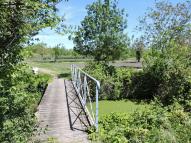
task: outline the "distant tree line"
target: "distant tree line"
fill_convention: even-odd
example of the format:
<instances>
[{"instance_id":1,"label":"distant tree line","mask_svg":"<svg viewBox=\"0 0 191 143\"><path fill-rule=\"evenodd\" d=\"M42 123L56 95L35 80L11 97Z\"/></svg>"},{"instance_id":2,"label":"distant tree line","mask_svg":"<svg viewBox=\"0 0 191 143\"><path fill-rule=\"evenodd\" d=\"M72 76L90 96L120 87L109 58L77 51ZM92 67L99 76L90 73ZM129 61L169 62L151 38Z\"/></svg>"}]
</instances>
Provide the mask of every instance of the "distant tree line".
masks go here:
<instances>
[{"instance_id":1,"label":"distant tree line","mask_svg":"<svg viewBox=\"0 0 191 143\"><path fill-rule=\"evenodd\" d=\"M28 60L48 61L55 61L65 59L92 59L94 58L90 55L87 55L81 54L74 49L68 49L66 48L62 45L58 45L54 47L49 47L44 43L37 43L39 44L35 44L25 47L24 54L25 52L25 58L26 56ZM120 60L124 60L129 58L137 56L136 55L136 45L133 45L128 48L124 49L121 55Z\"/></svg>"},{"instance_id":2,"label":"distant tree line","mask_svg":"<svg viewBox=\"0 0 191 143\"><path fill-rule=\"evenodd\" d=\"M28 59L33 60L39 60L43 61L48 60L55 61L55 62L60 59L79 59L88 58L77 53L72 49L68 49L66 48L62 45L58 45L54 47L51 48L49 47L44 43L39 43L37 44L31 45L26 47L25 49L25 53L29 54L27 55ZM90 58L92 57L87 57Z\"/></svg>"}]
</instances>

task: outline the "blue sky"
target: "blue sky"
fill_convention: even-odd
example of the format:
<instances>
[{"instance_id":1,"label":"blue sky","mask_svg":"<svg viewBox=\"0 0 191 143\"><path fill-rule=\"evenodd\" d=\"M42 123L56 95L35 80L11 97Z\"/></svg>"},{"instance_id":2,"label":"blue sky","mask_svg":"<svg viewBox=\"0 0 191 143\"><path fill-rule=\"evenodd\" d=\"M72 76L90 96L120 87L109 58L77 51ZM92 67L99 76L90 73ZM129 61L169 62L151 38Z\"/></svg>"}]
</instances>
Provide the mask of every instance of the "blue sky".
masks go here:
<instances>
[{"instance_id":1,"label":"blue sky","mask_svg":"<svg viewBox=\"0 0 191 143\"><path fill-rule=\"evenodd\" d=\"M135 31L135 29L136 25L137 27L139 17L144 15L144 14L148 8L153 6L155 1L156 0L119 0L119 6L120 8L124 8L128 14L128 26L127 31L129 38L133 35L136 35L140 34ZM57 6L59 10L58 15L60 16L64 16L65 18L65 24L67 25L71 25L75 26L76 25L80 25L80 20L81 22L86 14L86 9L87 4L91 4L91 3L96 0L70 0L67 2L63 1L57 5ZM59 44L63 44L66 48L73 48L73 42L69 40L68 41L68 37L66 34L65 36L57 34L54 30L51 30L48 28L42 30L39 34L34 37L39 38L39 42L43 42L47 44L50 48ZM169 0L174 3L179 2L185 0Z\"/></svg>"}]
</instances>

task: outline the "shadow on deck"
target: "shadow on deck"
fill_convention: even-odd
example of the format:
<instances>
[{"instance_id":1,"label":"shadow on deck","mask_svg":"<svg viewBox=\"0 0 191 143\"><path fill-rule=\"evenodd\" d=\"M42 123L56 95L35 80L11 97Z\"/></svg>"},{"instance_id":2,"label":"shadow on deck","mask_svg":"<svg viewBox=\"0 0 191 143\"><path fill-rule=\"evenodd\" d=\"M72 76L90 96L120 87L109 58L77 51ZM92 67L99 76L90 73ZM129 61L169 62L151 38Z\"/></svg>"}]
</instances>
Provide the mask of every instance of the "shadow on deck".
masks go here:
<instances>
[{"instance_id":1,"label":"shadow on deck","mask_svg":"<svg viewBox=\"0 0 191 143\"><path fill-rule=\"evenodd\" d=\"M69 122L71 130L87 131L87 129L91 126L87 113L86 113L84 108L81 103L76 91L71 81L66 80L64 81L65 85L66 99L67 103L68 111Z\"/></svg>"}]
</instances>

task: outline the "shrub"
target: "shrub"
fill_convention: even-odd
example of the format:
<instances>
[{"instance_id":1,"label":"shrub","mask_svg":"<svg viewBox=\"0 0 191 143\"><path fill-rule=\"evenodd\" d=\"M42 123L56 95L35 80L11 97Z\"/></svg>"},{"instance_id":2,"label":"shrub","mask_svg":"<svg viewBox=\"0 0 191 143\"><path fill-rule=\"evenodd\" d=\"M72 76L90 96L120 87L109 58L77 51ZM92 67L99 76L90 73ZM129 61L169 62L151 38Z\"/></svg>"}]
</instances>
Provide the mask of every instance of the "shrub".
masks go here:
<instances>
[{"instance_id":1,"label":"shrub","mask_svg":"<svg viewBox=\"0 0 191 143\"><path fill-rule=\"evenodd\" d=\"M32 74L26 66L21 65L17 67L16 67L12 73L9 77L10 78L1 79L0 82L0 110L1 114L0 121L0 142L8 142L21 143L28 142L36 130L37 126L36 125L36 119L34 114L36 110L36 107L41 98L42 94L42 93L45 89L47 83L50 78L50 76L46 75L36 75Z\"/></svg>"},{"instance_id":2,"label":"shrub","mask_svg":"<svg viewBox=\"0 0 191 143\"><path fill-rule=\"evenodd\" d=\"M129 91L126 92L127 98L131 99L140 100L150 100L154 99L154 97L157 91L160 81L155 75L151 76L151 73L142 72L138 72L133 75L132 74L131 80L131 84L129 86Z\"/></svg>"},{"instance_id":3,"label":"shrub","mask_svg":"<svg viewBox=\"0 0 191 143\"><path fill-rule=\"evenodd\" d=\"M189 62L186 57L187 53L184 51L181 53L180 49L178 54L174 49L171 51L167 51L169 52L163 53L157 52L153 54L149 53L151 55L148 55L145 59L144 67L143 72L141 72L134 74L131 78L130 93L129 91L128 96L129 98L138 99L144 99L151 100L157 97L164 105L168 105L173 103L174 101L178 100L180 104L187 106L188 108L188 101L189 103L191 99L190 96L191 87L190 76L190 66Z\"/></svg>"},{"instance_id":4,"label":"shrub","mask_svg":"<svg viewBox=\"0 0 191 143\"><path fill-rule=\"evenodd\" d=\"M164 108L157 105L154 105L149 108L145 108L145 110L135 111L132 115L113 113L102 118L99 124L99 130L98 137L95 132L89 134L90 139L98 140L104 142L125 142L136 143L141 142L158 143L163 142L168 143L175 142L190 142L191 140L190 134L191 130L191 123L190 114L184 111L182 107L177 104L172 104L174 105Z\"/></svg>"},{"instance_id":5,"label":"shrub","mask_svg":"<svg viewBox=\"0 0 191 143\"><path fill-rule=\"evenodd\" d=\"M100 99L117 100L121 99L126 98L126 95L123 93L126 93L128 90L129 92L129 84L131 83L130 78L133 72L135 72L131 69L123 68L116 68L113 66L109 66L104 64L90 63L84 68L85 71L95 78L101 82L101 86Z\"/></svg>"}]
</instances>

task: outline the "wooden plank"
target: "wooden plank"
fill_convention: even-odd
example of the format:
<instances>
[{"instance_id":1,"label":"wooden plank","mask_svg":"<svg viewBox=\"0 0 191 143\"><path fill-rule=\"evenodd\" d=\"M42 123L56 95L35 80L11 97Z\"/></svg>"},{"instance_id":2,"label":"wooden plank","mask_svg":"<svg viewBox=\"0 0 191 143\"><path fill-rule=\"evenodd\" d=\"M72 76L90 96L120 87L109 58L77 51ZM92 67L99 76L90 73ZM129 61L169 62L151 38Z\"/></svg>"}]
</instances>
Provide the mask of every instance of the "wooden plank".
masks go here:
<instances>
[{"instance_id":1,"label":"wooden plank","mask_svg":"<svg viewBox=\"0 0 191 143\"><path fill-rule=\"evenodd\" d=\"M83 131L79 131L81 130L85 130L86 128L87 127L83 126L79 119L76 121L73 131L71 128L71 124L70 126L71 121L69 119L69 115L66 94L66 90L68 90L69 96L73 97L74 99L72 92L69 92L73 90L70 85L70 81L66 81L66 87L70 87L68 88L70 89L65 89L64 80L55 78L52 83L49 84L40 104L38 108L38 118L40 123L40 127L43 128L47 127L47 130L45 134L41 134L40 136L40 140L46 142L48 138L55 138L58 142L63 143L85 143L89 142L87 138L87 134ZM76 115L72 114L71 115L71 120L74 121ZM77 113L79 112L77 108L73 108L71 107L73 111ZM72 106L76 106L73 102Z\"/></svg>"}]
</instances>

